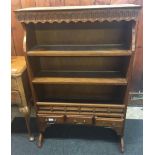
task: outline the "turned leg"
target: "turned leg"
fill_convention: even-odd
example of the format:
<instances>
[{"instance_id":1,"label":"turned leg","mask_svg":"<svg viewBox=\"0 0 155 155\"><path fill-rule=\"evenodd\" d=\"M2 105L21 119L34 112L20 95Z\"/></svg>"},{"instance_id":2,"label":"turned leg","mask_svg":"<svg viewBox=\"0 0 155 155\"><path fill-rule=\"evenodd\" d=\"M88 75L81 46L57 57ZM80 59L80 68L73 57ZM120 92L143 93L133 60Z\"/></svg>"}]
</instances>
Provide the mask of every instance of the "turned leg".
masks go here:
<instances>
[{"instance_id":1,"label":"turned leg","mask_svg":"<svg viewBox=\"0 0 155 155\"><path fill-rule=\"evenodd\" d=\"M41 131L38 138L38 147L41 148L43 143L43 133Z\"/></svg>"},{"instance_id":2,"label":"turned leg","mask_svg":"<svg viewBox=\"0 0 155 155\"><path fill-rule=\"evenodd\" d=\"M122 135L120 138L120 148L122 153L124 153L125 148L124 141L124 137Z\"/></svg>"},{"instance_id":3,"label":"turned leg","mask_svg":"<svg viewBox=\"0 0 155 155\"><path fill-rule=\"evenodd\" d=\"M120 149L122 153L124 152L125 148L124 139L123 135L123 131L122 128L114 128L114 129L119 137L120 137Z\"/></svg>"},{"instance_id":4,"label":"turned leg","mask_svg":"<svg viewBox=\"0 0 155 155\"><path fill-rule=\"evenodd\" d=\"M30 143L31 142L34 141L34 137L31 132L30 125L30 119L29 115L25 115L25 119L28 132L29 138Z\"/></svg>"},{"instance_id":5,"label":"turned leg","mask_svg":"<svg viewBox=\"0 0 155 155\"><path fill-rule=\"evenodd\" d=\"M20 112L23 112L25 119L28 133L29 139L29 141L32 141L30 142L34 141L34 137L31 132L30 125L30 113L28 107L22 107L24 108L20 108Z\"/></svg>"}]
</instances>

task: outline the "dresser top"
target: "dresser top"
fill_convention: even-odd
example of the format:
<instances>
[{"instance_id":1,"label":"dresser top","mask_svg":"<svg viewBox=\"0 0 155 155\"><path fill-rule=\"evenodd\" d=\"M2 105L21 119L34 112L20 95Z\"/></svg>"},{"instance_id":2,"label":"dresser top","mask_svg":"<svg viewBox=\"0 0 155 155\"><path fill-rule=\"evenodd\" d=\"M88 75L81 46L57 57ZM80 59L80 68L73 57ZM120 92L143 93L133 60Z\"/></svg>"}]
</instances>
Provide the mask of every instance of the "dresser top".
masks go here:
<instances>
[{"instance_id":1,"label":"dresser top","mask_svg":"<svg viewBox=\"0 0 155 155\"><path fill-rule=\"evenodd\" d=\"M48 11L63 10L84 10L88 9L86 10L93 9L103 9L118 8L137 8L141 7L140 5L130 4L117 4L113 5L97 5L81 6L67 6L51 7L33 7L20 9L16 10L16 12L31 11Z\"/></svg>"},{"instance_id":2,"label":"dresser top","mask_svg":"<svg viewBox=\"0 0 155 155\"><path fill-rule=\"evenodd\" d=\"M22 75L23 72L25 71L26 67L25 57L23 56L12 56L11 59L11 76L14 77Z\"/></svg>"},{"instance_id":3,"label":"dresser top","mask_svg":"<svg viewBox=\"0 0 155 155\"><path fill-rule=\"evenodd\" d=\"M40 23L60 23L64 22L66 23L75 22L73 23L80 22L98 22L109 21L107 22L116 21L129 21L133 20L136 21L138 16L139 11L141 7L140 5L128 4L123 4L119 5L101 5L81 6L71 6L51 7L35 7L31 8L19 9L15 11L16 16L19 21L26 24L31 23L35 23L33 24Z\"/></svg>"}]
</instances>

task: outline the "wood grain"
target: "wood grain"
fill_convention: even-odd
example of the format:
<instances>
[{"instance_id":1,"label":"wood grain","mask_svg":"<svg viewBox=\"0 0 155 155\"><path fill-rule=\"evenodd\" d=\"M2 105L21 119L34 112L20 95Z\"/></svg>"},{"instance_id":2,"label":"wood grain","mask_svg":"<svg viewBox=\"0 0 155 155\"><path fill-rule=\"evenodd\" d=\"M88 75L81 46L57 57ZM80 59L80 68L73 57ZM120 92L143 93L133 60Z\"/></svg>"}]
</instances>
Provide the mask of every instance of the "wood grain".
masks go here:
<instances>
[{"instance_id":1,"label":"wood grain","mask_svg":"<svg viewBox=\"0 0 155 155\"><path fill-rule=\"evenodd\" d=\"M18 55L23 55L23 49L22 45L23 37L23 29L21 25L17 20L13 11L22 7L21 4L20 0L13 0L11 4L11 25L12 35L14 46L13 44L15 51L15 53Z\"/></svg>"},{"instance_id":2,"label":"wood grain","mask_svg":"<svg viewBox=\"0 0 155 155\"><path fill-rule=\"evenodd\" d=\"M109 5L111 0L94 0L94 4L97 5Z\"/></svg>"},{"instance_id":3,"label":"wood grain","mask_svg":"<svg viewBox=\"0 0 155 155\"><path fill-rule=\"evenodd\" d=\"M12 56L11 61L11 75L16 77L21 75L22 73L23 75L23 71L26 69L26 65L25 58L22 56Z\"/></svg>"},{"instance_id":4,"label":"wood grain","mask_svg":"<svg viewBox=\"0 0 155 155\"><path fill-rule=\"evenodd\" d=\"M79 52L71 51L30 51L28 52L28 56L129 56L133 53L129 50L115 50L111 51L77 51Z\"/></svg>"},{"instance_id":5,"label":"wood grain","mask_svg":"<svg viewBox=\"0 0 155 155\"><path fill-rule=\"evenodd\" d=\"M86 85L88 84L103 85L126 85L127 83L126 79L122 78L69 78L61 77L63 78L57 77L37 77L32 80L32 83L37 83L37 84L41 83L48 84L82 84Z\"/></svg>"},{"instance_id":6,"label":"wood grain","mask_svg":"<svg viewBox=\"0 0 155 155\"><path fill-rule=\"evenodd\" d=\"M14 45L16 45L14 43L12 31L11 32L11 56L16 56L16 53Z\"/></svg>"},{"instance_id":7,"label":"wood grain","mask_svg":"<svg viewBox=\"0 0 155 155\"><path fill-rule=\"evenodd\" d=\"M65 5L68 6L76 6L80 5L80 0L65 0Z\"/></svg>"},{"instance_id":8,"label":"wood grain","mask_svg":"<svg viewBox=\"0 0 155 155\"><path fill-rule=\"evenodd\" d=\"M94 0L80 0L80 5L93 5L94 4Z\"/></svg>"},{"instance_id":9,"label":"wood grain","mask_svg":"<svg viewBox=\"0 0 155 155\"><path fill-rule=\"evenodd\" d=\"M46 7L50 6L51 2L51 0L35 0L35 3L36 7L45 7L48 6Z\"/></svg>"},{"instance_id":10,"label":"wood grain","mask_svg":"<svg viewBox=\"0 0 155 155\"><path fill-rule=\"evenodd\" d=\"M22 8L35 7L36 5L36 4L35 0L21 0L21 4Z\"/></svg>"},{"instance_id":11,"label":"wood grain","mask_svg":"<svg viewBox=\"0 0 155 155\"><path fill-rule=\"evenodd\" d=\"M105 104L107 103L102 104L92 103L94 104L86 103L81 103L83 104L79 103L67 103L53 102L37 102L36 105L41 106L50 106L48 105L53 106L51 105L55 106L59 106L62 107L60 106L70 107L74 106L75 108L76 106L83 107L92 107L99 108L103 107L106 108L104 107L117 108L125 108L125 105L122 105L118 103L116 104Z\"/></svg>"},{"instance_id":12,"label":"wood grain","mask_svg":"<svg viewBox=\"0 0 155 155\"><path fill-rule=\"evenodd\" d=\"M11 18L12 25L11 23L12 33L12 38L13 42L12 49L12 55L24 55L22 47L23 31L22 27L21 26L14 16L14 14L12 11L19 8L29 7L38 5L39 6L47 6L49 3L49 6L54 6L66 5L77 5L77 4L81 5L85 5L100 4L98 5L107 4L123 4L128 3L144 5L142 0L82 0L76 1L68 0L66 4L65 1L66 0L44 0L46 1L38 0L12 0L11 3L12 10L11 12L12 20ZM134 87L132 87L132 91L137 91L141 90L142 92L142 82L139 83L139 80L137 79L141 79L140 81L142 81L142 78L143 70L141 56L143 52L143 33L142 35L143 27L143 22L142 20L143 12L140 18L139 17L139 22L137 40L136 56L135 58L133 79ZM140 56L140 61L139 59Z\"/></svg>"}]
</instances>

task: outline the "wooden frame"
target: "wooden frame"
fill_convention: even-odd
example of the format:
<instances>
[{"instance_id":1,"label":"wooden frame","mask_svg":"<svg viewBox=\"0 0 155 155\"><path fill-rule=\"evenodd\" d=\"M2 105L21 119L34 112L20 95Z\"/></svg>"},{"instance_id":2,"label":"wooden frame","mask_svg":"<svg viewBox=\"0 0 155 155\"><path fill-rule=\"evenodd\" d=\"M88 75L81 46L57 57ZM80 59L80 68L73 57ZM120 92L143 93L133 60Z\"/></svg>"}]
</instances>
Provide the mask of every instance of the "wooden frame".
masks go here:
<instances>
[{"instance_id":1,"label":"wooden frame","mask_svg":"<svg viewBox=\"0 0 155 155\"><path fill-rule=\"evenodd\" d=\"M102 5L104 6L66 7L34 8L20 9L15 11L17 18L22 24L25 30L24 41L24 48L31 86L36 108L38 126L40 133L38 141L38 146L41 148L43 140L43 133L47 126L59 123L79 124L103 126L113 128L120 137L121 151L124 152L124 127L130 87L132 69L135 47L135 24L137 19L140 6L136 5ZM98 29L93 29L86 35L84 41L80 35L86 30L88 25L98 24L101 23L103 27L101 29L103 34L110 34L102 37L98 38L100 33L93 33ZM69 26L69 23L73 25L73 33L69 33L69 29L65 29ZM122 77L115 73L121 70L125 73ZM79 58L79 61L75 61L70 65L70 60L75 58L75 57ZM67 34L71 36L73 35L77 40L67 38ZM55 61L46 61L47 58L52 59L53 56ZM76 94L80 94L82 100L79 100ZM102 39L103 45L96 44ZM89 97L94 93L95 100ZM75 32L78 29L80 33L75 36ZM104 74L102 74L100 69L104 69ZM91 102L93 101L97 101L97 97L101 102ZM58 26L53 28L52 25L57 24ZM63 31L59 30L59 27L63 27ZM80 60L80 57L85 57L86 59ZM38 72L42 71L45 70L44 74ZM99 77L93 77L98 74L99 72ZM86 29L82 29L85 24ZM86 76L86 72L91 72ZM51 35L55 36L50 39ZM67 26L63 24L67 22ZM78 23L82 23L79 27ZM105 26L107 22L109 26ZM36 43L40 43L39 47ZM93 61L89 61L92 57ZM124 61L126 57L128 61ZM55 65L55 69L51 67ZM89 98L85 98L87 94ZM80 29L85 30L80 32ZM123 66L123 61L126 63ZM119 23L118 28L116 25ZM120 57L119 61L116 60ZM42 42L44 45L40 45Z\"/></svg>"}]
</instances>

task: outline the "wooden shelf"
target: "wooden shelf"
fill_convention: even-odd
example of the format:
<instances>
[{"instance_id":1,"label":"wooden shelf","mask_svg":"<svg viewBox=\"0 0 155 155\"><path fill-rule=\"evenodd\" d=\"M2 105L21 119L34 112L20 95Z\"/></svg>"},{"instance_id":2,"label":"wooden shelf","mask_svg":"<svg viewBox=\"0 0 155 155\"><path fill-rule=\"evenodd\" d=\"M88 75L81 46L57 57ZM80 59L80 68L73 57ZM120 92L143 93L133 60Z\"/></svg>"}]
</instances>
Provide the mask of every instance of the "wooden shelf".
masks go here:
<instances>
[{"instance_id":1,"label":"wooden shelf","mask_svg":"<svg viewBox=\"0 0 155 155\"><path fill-rule=\"evenodd\" d=\"M84 103L86 102L82 103L76 103L62 102L36 102L36 105L39 106L54 106L52 105L57 106L63 106L68 107L66 106L71 107L73 106L74 107L78 106L76 107L80 106L78 107L96 107L96 108L100 107L104 107L117 108L125 108L125 105L124 105L120 103L110 103L112 104L108 103L104 103L100 104L96 103Z\"/></svg>"},{"instance_id":2,"label":"wooden shelf","mask_svg":"<svg viewBox=\"0 0 155 155\"><path fill-rule=\"evenodd\" d=\"M129 94L130 82L132 70L132 60L134 56L136 35L136 23L138 15L141 6L135 5L112 6L108 5L106 6L67 7L57 8L33 8L15 11L17 18L21 23L25 23L26 29L24 45L24 49L26 49L26 57L33 97L35 102L37 119L39 132L38 147L41 147L44 138L43 133L48 126L48 124L63 124L67 123L76 125L80 124L87 125L104 126L115 130L120 139L121 152L124 153L124 143L123 136L124 126Z\"/></svg>"},{"instance_id":3,"label":"wooden shelf","mask_svg":"<svg viewBox=\"0 0 155 155\"><path fill-rule=\"evenodd\" d=\"M63 46L65 45L55 45L51 46L44 45L40 46L36 46L27 52L27 55L30 56L129 56L133 53L131 51L126 49L121 46L123 45L71 45L73 46L69 45Z\"/></svg>"},{"instance_id":4,"label":"wooden shelf","mask_svg":"<svg viewBox=\"0 0 155 155\"><path fill-rule=\"evenodd\" d=\"M127 85L127 80L124 78L77 78L73 77L75 78L58 77L35 77L32 81L32 83L41 84L87 84L102 85Z\"/></svg>"}]
</instances>

